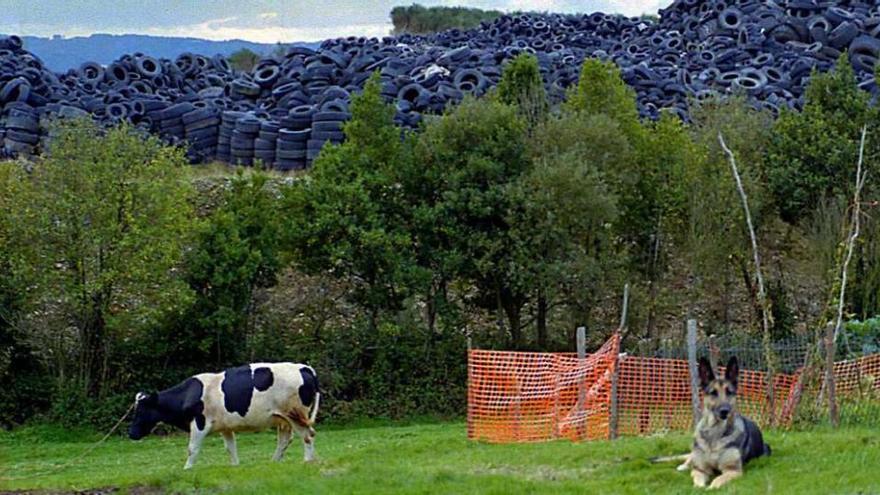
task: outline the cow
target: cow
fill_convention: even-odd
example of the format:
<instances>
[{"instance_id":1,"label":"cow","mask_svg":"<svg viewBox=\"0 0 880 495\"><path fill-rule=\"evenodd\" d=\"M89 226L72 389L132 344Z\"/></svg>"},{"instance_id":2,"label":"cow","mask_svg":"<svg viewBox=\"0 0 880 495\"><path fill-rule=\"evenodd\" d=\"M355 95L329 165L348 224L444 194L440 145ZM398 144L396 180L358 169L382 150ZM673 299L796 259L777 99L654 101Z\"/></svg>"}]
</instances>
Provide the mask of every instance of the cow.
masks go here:
<instances>
[{"instance_id":1,"label":"cow","mask_svg":"<svg viewBox=\"0 0 880 495\"><path fill-rule=\"evenodd\" d=\"M320 401L318 380L314 369L304 364L283 363L255 363L227 369L220 373L200 373L164 391L149 393L139 392L136 396L135 414L128 435L134 441L149 435L160 421L189 432L188 456L184 469L192 468L205 437L212 432L218 432L223 436L232 466L239 463L235 440L235 431L257 431L272 427L277 428L277 446L272 460L280 461L291 441L292 433L296 432L303 440L305 462L314 460L314 424Z\"/></svg>"}]
</instances>

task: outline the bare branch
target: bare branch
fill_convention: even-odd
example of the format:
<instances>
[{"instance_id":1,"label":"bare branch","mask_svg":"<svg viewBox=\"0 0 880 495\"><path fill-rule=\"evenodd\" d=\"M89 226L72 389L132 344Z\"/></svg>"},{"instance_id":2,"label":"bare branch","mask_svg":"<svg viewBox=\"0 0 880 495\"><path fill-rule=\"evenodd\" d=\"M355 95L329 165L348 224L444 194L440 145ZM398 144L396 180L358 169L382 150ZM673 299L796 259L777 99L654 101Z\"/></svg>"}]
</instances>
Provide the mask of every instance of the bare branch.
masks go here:
<instances>
[{"instance_id":1,"label":"bare branch","mask_svg":"<svg viewBox=\"0 0 880 495\"><path fill-rule=\"evenodd\" d=\"M775 390L773 385L775 373L770 336L770 306L767 299L757 241L748 202L748 198L743 186L733 153L727 146L720 131L717 137L721 147L728 158L741 200L750 236L758 286L758 297L761 308L764 353L767 365L767 395L769 406L771 427L775 422Z\"/></svg>"},{"instance_id":2,"label":"bare branch","mask_svg":"<svg viewBox=\"0 0 880 495\"><path fill-rule=\"evenodd\" d=\"M867 170L863 170L863 165L864 151L866 136L866 127L863 126L860 140L859 155L857 166L856 183L853 200L852 217L850 228L850 234L847 239L846 254L841 270L841 280L840 289L838 297L837 314L833 337L835 344L842 327L846 285L847 287L848 267L852 258L854 250L854 244L860 233L861 201L860 197L867 175Z\"/></svg>"}]
</instances>

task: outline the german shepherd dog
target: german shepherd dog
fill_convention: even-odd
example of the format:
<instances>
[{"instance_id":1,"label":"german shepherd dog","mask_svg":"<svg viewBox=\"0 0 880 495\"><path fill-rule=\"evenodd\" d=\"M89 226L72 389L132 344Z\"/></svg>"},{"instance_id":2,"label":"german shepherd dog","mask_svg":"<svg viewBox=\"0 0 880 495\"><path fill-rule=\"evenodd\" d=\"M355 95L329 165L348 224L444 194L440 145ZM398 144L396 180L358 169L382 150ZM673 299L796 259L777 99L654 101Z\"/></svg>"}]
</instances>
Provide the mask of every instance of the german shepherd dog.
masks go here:
<instances>
[{"instance_id":1,"label":"german shepherd dog","mask_svg":"<svg viewBox=\"0 0 880 495\"><path fill-rule=\"evenodd\" d=\"M677 468L681 471L690 468L694 486L715 489L742 475L743 467L750 459L771 454L770 446L764 443L761 431L755 423L735 410L739 368L736 357L732 357L727 364L723 378L718 378L705 356L699 360L700 384L704 395L702 415L695 429L694 441L691 453L686 455L654 459L655 462L682 460L686 461ZM708 480L717 475L710 485Z\"/></svg>"}]
</instances>

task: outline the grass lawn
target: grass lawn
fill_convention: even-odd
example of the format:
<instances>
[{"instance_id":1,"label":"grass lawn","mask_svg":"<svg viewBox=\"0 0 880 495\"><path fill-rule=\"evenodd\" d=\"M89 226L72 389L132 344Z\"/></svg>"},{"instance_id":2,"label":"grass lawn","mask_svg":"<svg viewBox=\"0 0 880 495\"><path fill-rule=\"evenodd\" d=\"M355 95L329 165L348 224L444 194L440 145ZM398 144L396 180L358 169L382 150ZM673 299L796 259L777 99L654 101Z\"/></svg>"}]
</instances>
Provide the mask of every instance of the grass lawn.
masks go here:
<instances>
[{"instance_id":1,"label":"grass lawn","mask_svg":"<svg viewBox=\"0 0 880 495\"><path fill-rule=\"evenodd\" d=\"M150 437L138 443L115 436L76 465L45 475L45 471L77 456L99 436L51 427L30 427L0 434L0 490L43 490L53 493L115 487L132 492L337 494L348 493L462 494L565 493L598 494L623 493L694 493L689 474L676 472L672 464L650 464L649 457L686 452L690 437L681 434L650 438L627 438L612 442L570 443L566 441L539 444L495 445L467 442L463 423L390 426L343 429L318 429L316 447L319 460L311 464L303 464L301 442L293 443L283 463L268 461L274 449L274 435L267 433L238 435L240 466L230 467L221 436L210 436L193 471L182 470L186 452L186 436ZM869 429L846 429L838 431L822 429L808 432L770 432L766 435L773 448L773 457L756 460L747 467L745 476L721 491L729 493L860 494L880 493L880 431ZM15 480L9 478L41 474L37 477Z\"/></svg>"}]
</instances>

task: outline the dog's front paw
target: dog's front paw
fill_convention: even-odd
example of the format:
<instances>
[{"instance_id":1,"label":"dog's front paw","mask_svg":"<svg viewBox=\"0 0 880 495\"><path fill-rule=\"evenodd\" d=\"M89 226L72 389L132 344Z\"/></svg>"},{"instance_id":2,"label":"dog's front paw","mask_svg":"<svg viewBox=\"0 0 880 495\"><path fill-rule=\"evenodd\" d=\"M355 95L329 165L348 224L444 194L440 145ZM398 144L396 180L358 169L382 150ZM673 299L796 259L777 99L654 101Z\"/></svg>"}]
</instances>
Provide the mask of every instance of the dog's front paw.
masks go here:
<instances>
[{"instance_id":1,"label":"dog's front paw","mask_svg":"<svg viewBox=\"0 0 880 495\"><path fill-rule=\"evenodd\" d=\"M701 488L706 488L708 481L708 475L694 469L691 473L694 485L694 487Z\"/></svg>"}]
</instances>

